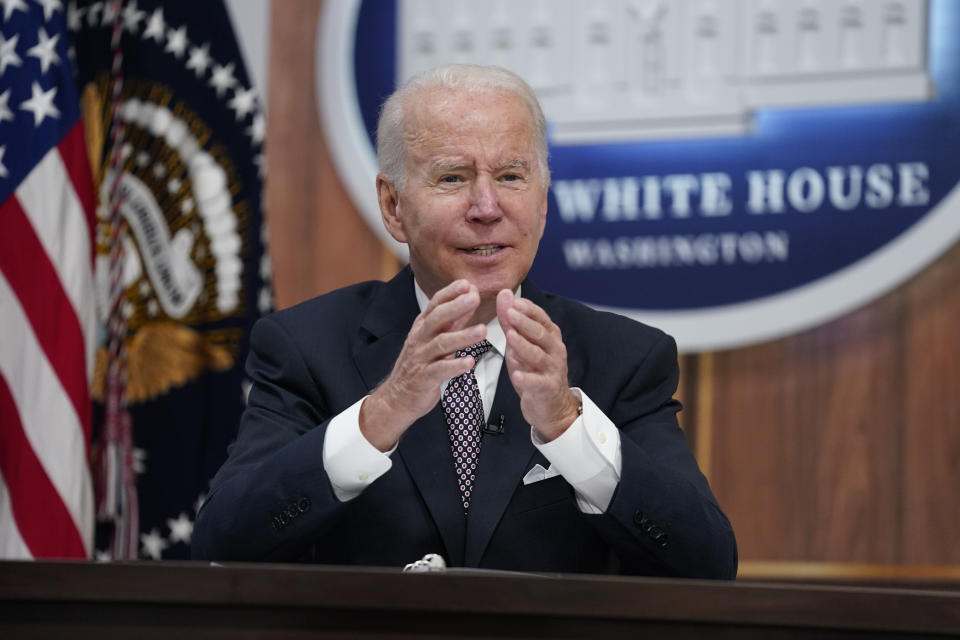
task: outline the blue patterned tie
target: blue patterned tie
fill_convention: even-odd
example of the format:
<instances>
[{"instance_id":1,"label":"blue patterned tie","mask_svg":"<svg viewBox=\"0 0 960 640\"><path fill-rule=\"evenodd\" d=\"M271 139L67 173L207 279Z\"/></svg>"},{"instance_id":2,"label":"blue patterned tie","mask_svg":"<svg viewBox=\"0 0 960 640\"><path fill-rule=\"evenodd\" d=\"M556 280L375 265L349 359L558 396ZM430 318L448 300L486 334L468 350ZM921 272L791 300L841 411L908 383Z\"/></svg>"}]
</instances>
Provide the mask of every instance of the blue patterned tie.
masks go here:
<instances>
[{"instance_id":1,"label":"blue patterned tie","mask_svg":"<svg viewBox=\"0 0 960 640\"><path fill-rule=\"evenodd\" d=\"M441 401L448 429L465 515L469 507L481 442L484 419L483 407L475 374L472 368L470 371L451 379L443 393ZM456 357L473 356L476 361L493 346L490 342L484 340L456 353Z\"/></svg>"}]
</instances>

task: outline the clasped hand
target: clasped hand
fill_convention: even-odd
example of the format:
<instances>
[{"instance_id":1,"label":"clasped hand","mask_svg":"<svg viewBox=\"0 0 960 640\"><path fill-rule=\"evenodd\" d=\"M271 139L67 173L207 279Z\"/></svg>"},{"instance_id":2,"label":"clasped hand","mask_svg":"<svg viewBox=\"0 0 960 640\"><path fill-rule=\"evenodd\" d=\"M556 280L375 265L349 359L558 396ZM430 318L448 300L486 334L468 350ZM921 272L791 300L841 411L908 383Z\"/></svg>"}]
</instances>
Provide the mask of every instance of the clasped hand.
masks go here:
<instances>
[{"instance_id":1,"label":"clasped hand","mask_svg":"<svg viewBox=\"0 0 960 640\"><path fill-rule=\"evenodd\" d=\"M486 324L468 325L481 303L478 288L465 280L457 280L437 292L414 322L390 375L363 403L360 413L360 429L367 440L381 451L389 451L413 423L432 409L440 399L440 390L444 381L470 371L475 363L471 356L456 358L454 353L486 338ZM543 309L526 299L516 298L510 290L502 290L496 298L496 312L507 339L505 362L512 383L520 399L523 416L547 442L560 435L577 417L578 401L568 386L566 349L560 331Z\"/></svg>"}]
</instances>

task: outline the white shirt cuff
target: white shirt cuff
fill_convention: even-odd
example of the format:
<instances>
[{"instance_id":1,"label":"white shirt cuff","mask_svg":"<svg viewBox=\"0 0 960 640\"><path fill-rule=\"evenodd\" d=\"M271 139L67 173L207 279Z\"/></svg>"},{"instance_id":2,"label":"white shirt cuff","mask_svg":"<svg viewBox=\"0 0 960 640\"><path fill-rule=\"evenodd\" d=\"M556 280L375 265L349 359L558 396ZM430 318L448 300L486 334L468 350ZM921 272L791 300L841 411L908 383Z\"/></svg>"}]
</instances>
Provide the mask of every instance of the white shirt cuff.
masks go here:
<instances>
[{"instance_id":1,"label":"white shirt cuff","mask_svg":"<svg viewBox=\"0 0 960 640\"><path fill-rule=\"evenodd\" d=\"M359 414L366 396L330 420L324 439L323 452L323 465L336 497L343 503L358 496L362 491L392 467L390 456L396 447L385 453L373 446L362 434L359 423Z\"/></svg>"},{"instance_id":2,"label":"white shirt cuff","mask_svg":"<svg viewBox=\"0 0 960 640\"><path fill-rule=\"evenodd\" d=\"M572 390L579 396L583 407L583 412L565 432L550 442L544 443L535 430L531 428L531 438L535 447L549 460L551 464L575 490L578 506L583 513L599 514L605 512L619 482L622 465L620 434L613 422L578 388Z\"/></svg>"}]
</instances>

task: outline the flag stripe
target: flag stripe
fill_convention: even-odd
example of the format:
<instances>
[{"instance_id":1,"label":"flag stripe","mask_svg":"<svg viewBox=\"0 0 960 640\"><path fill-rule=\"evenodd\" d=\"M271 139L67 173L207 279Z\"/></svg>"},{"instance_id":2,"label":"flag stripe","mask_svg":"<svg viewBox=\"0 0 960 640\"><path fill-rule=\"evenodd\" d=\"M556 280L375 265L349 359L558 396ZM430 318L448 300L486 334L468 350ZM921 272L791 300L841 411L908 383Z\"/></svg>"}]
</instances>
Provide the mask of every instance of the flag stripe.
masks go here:
<instances>
[{"instance_id":1,"label":"flag stripe","mask_svg":"<svg viewBox=\"0 0 960 640\"><path fill-rule=\"evenodd\" d=\"M2 472L0 472L0 558L9 559L32 559L33 556L23 539L18 529L14 524L14 519L9 491L4 480Z\"/></svg>"},{"instance_id":2,"label":"flag stripe","mask_svg":"<svg viewBox=\"0 0 960 640\"><path fill-rule=\"evenodd\" d=\"M0 239L0 269L20 302L36 337L63 386L83 427L83 432L88 442L90 437L91 409L85 360L85 338L73 307L66 295L57 274L17 198L13 196L0 206L0 219L4 220ZM79 271L87 269L84 259L72 270Z\"/></svg>"},{"instance_id":3,"label":"flag stripe","mask_svg":"<svg viewBox=\"0 0 960 640\"><path fill-rule=\"evenodd\" d=\"M0 424L4 425L0 433L0 470L11 493L11 509L18 529L33 557L44 558L57 557L84 558L88 555L74 521L31 448L23 429L15 402L4 376L0 375Z\"/></svg>"},{"instance_id":4,"label":"flag stripe","mask_svg":"<svg viewBox=\"0 0 960 640\"><path fill-rule=\"evenodd\" d=\"M15 196L29 220L73 307L83 336L85 372L88 381L92 373L96 319L95 299L91 294L94 290L92 263L92 244L88 220L57 148L50 150L16 189Z\"/></svg>"},{"instance_id":5,"label":"flag stripe","mask_svg":"<svg viewBox=\"0 0 960 640\"><path fill-rule=\"evenodd\" d=\"M58 503L65 506L87 549L91 548L93 529L92 483L87 460L87 441L74 407L33 332L26 314L5 276L5 272L0 269L0 317L4 318L4 339L0 341L0 372L9 387L10 409L3 414L0 448L15 462L19 457L36 459L54 493L59 494ZM26 499L40 509L50 509L51 516L58 507L47 504L49 496L42 486L15 481L4 470L13 501L13 510L19 520L22 507L17 499ZM20 532L33 550L33 543L22 527ZM15 413L17 420L8 426L9 413ZM15 427L23 436L9 434Z\"/></svg>"},{"instance_id":6,"label":"flag stripe","mask_svg":"<svg viewBox=\"0 0 960 640\"><path fill-rule=\"evenodd\" d=\"M58 146L63 164L69 177L69 182L73 186L88 228L88 234L87 238L90 251L90 264L92 269L95 256L94 249L95 229L95 196L93 182L88 161L82 120L78 120Z\"/></svg>"}]
</instances>

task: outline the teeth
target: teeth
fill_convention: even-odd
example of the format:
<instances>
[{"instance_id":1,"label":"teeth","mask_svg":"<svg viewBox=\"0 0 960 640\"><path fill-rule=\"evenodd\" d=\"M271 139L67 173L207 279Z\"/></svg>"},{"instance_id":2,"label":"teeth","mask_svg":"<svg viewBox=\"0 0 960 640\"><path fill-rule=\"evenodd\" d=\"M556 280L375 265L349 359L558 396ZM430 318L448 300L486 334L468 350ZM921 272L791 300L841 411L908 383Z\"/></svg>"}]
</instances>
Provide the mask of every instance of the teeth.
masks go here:
<instances>
[{"instance_id":1,"label":"teeth","mask_svg":"<svg viewBox=\"0 0 960 640\"><path fill-rule=\"evenodd\" d=\"M501 247L498 245L486 245L484 246L474 247L467 250L472 254L484 256L491 255L497 251Z\"/></svg>"}]
</instances>

